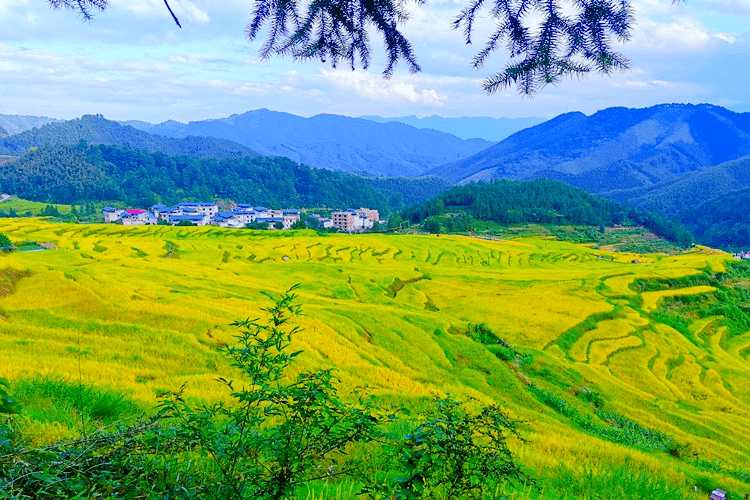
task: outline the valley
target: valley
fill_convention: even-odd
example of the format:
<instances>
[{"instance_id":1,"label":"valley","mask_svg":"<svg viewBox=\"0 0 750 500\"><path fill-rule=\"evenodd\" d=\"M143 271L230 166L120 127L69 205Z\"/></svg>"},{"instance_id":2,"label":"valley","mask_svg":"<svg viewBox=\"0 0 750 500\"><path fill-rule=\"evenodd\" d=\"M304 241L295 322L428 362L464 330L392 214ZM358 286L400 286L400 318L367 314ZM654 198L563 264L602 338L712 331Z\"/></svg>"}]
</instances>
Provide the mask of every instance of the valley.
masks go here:
<instances>
[{"instance_id":1,"label":"valley","mask_svg":"<svg viewBox=\"0 0 750 500\"><path fill-rule=\"evenodd\" d=\"M44 377L83 382L88 386L114 388L148 412L159 393L187 383L186 397L198 401L223 397L215 377L237 375L215 350L233 337L232 321L259 316L269 301L259 292L278 293L297 283L303 314L294 321L304 330L294 338L294 348L303 350L293 370L334 367L346 392L365 383L380 400L411 401L413 406L437 393L498 403L523 422L521 432L527 443L512 443L520 462L539 482L541 493L514 491L510 498L584 498L628 484L657 498L704 498L703 486L721 484L739 495L748 489L750 394L750 339L730 308L744 307L733 291L746 289L750 275L726 254L699 246L678 255L614 253L546 238L495 241L459 236L317 234L311 231L276 233L226 229L62 224L31 218L0 221L0 230L12 239L54 243L55 250L2 254L6 293L0 304L0 375L15 383ZM505 360L471 333L481 323L523 356ZM76 432L62 423L29 419L26 423L40 439L54 439Z\"/></svg>"}]
</instances>

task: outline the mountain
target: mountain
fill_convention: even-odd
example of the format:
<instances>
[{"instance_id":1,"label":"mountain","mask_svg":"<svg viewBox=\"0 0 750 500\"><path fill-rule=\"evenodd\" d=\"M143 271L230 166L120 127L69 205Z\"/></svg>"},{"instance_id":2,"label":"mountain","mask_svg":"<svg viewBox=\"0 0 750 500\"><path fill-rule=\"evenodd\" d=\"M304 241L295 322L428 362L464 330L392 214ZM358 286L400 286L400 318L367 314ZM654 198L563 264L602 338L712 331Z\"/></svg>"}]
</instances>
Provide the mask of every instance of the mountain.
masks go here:
<instances>
[{"instance_id":1,"label":"mountain","mask_svg":"<svg viewBox=\"0 0 750 500\"><path fill-rule=\"evenodd\" d=\"M6 130L9 135L17 134L36 127L40 127L44 125L58 121L57 119L35 116L13 115L4 115L0 114L0 127Z\"/></svg>"},{"instance_id":2,"label":"mountain","mask_svg":"<svg viewBox=\"0 0 750 500\"><path fill-rule=\"evenodd\" d=\"M268 156L283 156L305 165L364 173L375 176L420 176L424 171L445 163L459 160L492 146L491 142L480 139L465 140L443 132L417 128L400 123L377 123L369 120L326 114L317 115L309 118L261 109L221 119L190 122L186 124L170 121L155 125L132 124L148 132L176 138L191 136L214 137L234 141Z\"/></svg>"},{"instance_id":3,"label":"mountain","mask_svg":"<svg viewBox=\"0 0 750 500\"><path fill-rule=\"evenodd\" d=\"M520 118L463 117L459 118L445 118L434 115L422 118L414 116L406 116L387 118L376 116L362 116L361 118L381 123L396 122L403 123L421 129L431 129L449 133L463 139L478 138L494 142L498 142L519 131L539 124L547 120L539 117Z\"/></svg>"},{"instance_id":4,"label":"mountain","mask_svg":"<svg viewBox=\"0 0 750 500\"><path fill-rule=\"evenodd\" d=\"M720 198L736 190L750 187L750 157L723 163L707 169L688 173L647 187L617 190L601 193L604 196L619 201L625 201L630 205L637 208L657 211L670 218L683 212L690 211L699 205L715 198Z\"/></svg>"},{"instance_id":5,"label":"mountain","mask_svg":"<svg viewBox=\"0 0 750 500\"><path fill-rule=\"evenodd\" d=\"M419 203L431 198L448 187L444 180L435 177L416 179L371 179L349 173L324 169L313 169L281 157L204 158L168 155L104 145L90 145L79 143L73 146L65 145L40 148L0 167L0 191L35 201L66 204L88 202L119 201L132 206L147 207L157 203L174 203L188 199L230 199L238 202L277 207L334 207L365 206L375 208L386 215L391 208L400 209L406 204Z\"/></svg>"},{"instance_id":6,"label":"mountain","mask_svg":"<svg viewBox=\"0 0 750 500\"><path fill-rule=\"evenodd\" d=\"M7 137L0 139L0 154L23 154L31 148L62 145L74 145L82 141L92 144L106 144L174 155L185 155L205 157L225 158L249 156L259 156L256 152L246 147L227 140L208 137L188 137L177 139L150 134L141 130L106 119L100 115L85 115L78 119L51 123Z\"/></svg>"},{"instance_id":7,"label":"mountain","mask_svg":"<svg viewBox=\"0 0 750 500\"><path fill-rule=\"evenodd\" d=\"M524 179L543 177L559 180L595 192L645 187L691 172L750 155L750 113L735 113L724 108L705 104L698 105L666 104L643 109L609 108L588 116L578 112L564 114L534 127L520 131L492 147L465 159L432 169L427 173L438 175L452 182L464 182L497 178Z\"/></svg>"}]
</instances>

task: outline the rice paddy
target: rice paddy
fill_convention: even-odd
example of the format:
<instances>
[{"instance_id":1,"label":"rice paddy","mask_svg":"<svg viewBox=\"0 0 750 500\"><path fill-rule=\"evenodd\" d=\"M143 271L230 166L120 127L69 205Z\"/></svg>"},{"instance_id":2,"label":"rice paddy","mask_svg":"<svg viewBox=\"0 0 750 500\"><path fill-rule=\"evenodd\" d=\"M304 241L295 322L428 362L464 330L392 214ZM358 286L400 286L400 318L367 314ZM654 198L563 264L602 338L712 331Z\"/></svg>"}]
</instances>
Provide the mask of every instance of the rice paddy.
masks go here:
<instances>
[{"instance_id":1,"label":"rice paddy","mask_svg":"<svg viewBox=\"0 0 750 500\"><path fill-rule=\"evenodd\" d=\"M81 381L89 387L116 388L144 407L154 404L157 392L187 384L187 396L208 400L224 397L216 378L233 374L216 348L232 340L232 320L258 317L268 301L260 292L278 293L297 283L303 312L295 347L305 350L294 368L334 367L345 388L367 385L373 393L389 400L415 401L439 392L501 404L520 420L527 443L514 445L524 466L549 484L549 492L507 492L513 498L586 498L581 480L561 481L559 477L591 477L591 484L609 484L616 475L644 491L661 490L659 498L701 498L706 494L693 488L706 478L736 493L750 491L750 484L739 480L750 468L750 335L726 335L718 318L689 318L689 335L655 319L655 313L670 296L712 294L714 288L701 286L638 293L629 287L634 280L675 278L723 268L729 256L698 247L681 255L642 255L611 252L545 238L494 241L456 236L384 235L349 235L175 227L55 224L37 219L3 219L0 230L15 241L53 242L55 250L1 255L0 328L0 375L23 387L31 379ZM530 359L527 364L506 362L466 333L476 324L483 324ZM675 441L680 453L644 444L651 432ZM39 434L52 439L65 429L39 426ZM545 400L528 389L531 383L551 396ZM707 472L699 460L721 464ZM601 397L602 409L591 404L591 394ZM587 498L629 498L625 494ZM334 485L333 491L349 491L347 486Z\"/></svg>"}]
</instances>

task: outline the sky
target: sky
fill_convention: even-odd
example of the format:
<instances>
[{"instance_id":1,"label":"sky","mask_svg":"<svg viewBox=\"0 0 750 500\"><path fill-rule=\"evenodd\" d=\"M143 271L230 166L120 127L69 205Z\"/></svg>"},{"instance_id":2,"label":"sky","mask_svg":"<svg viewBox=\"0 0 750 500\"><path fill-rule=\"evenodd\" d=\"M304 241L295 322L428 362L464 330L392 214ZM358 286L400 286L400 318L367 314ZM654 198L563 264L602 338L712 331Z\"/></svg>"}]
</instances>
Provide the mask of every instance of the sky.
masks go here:
<instances>
[{"instance_id":1,"label":"sky","mask_svg":"<svg viewBox=\"0 0 750 500\"><path fill-rule=\"evenodd\" d=\"M662 103L710 103L741 112L750 111L750 0L690 0L676 5L669 0L633 0L637 23L630 41L618 47L632 62L631 70L609 76L591 75L544 88L532 98L518 96L514 88L489 96L481 89L481 80L504 67L506 56L501 52L494 54L482 70L473 69L469 63L478 46L468 46L450 23L465 2L458 0L429 0L426 6L410 5L411 17L403 28L414 47L423 72L411 75L402 64L389 80L380 76L384 66L382 46L373 36L373 62L368 70L335 69L318 61L302 63L276 57L262 62L257 55L262 41L248 41L244 30L251 17L252 0L169 0L183 27L177 28L161 0L110 0L110 6L88 23L71 11L51 9L47 0L0 0L0 114L34 115L68 119L87 114L102 114L110 119L154 122L204 120L262 108L308 116L326 112L351 116L430 116L553 117L564 112L581 111L587 114L612 106L644 107ZM477 43L490 27L486 19L479 25Z\"/></svg>"}]
</instances>

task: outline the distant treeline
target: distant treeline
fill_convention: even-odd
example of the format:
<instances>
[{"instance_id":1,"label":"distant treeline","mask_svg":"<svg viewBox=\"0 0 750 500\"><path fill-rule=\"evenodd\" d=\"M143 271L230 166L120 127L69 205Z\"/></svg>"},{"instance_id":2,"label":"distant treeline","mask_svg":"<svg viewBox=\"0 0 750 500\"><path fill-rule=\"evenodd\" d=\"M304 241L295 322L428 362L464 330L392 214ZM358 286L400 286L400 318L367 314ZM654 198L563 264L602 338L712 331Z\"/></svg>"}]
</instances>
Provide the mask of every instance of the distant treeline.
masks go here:
<instances>
[{"instance_id":1,"label":"distant treeline","mask_svg":"<svg viewBox=\"0 0 750 500\"><path fill-rule=\"evenodd\" d=\"M423 202L447 188L447 183L437 178L409 179L371 179L344 172L309 168L282 157L248 157L219 159L168 155L105 145L91 146L82 141L77 146L56 146L38 149L15 161L0 166L0 188L21 198L49 203L76 204L100 201L120 201L130 206L147 207L159 203L171 204L188 199L200 200L225 199L274 207L372 207L386 213L393 209L402 209L406 204Z\"/></svg>"},{"instance_id":2,"label":"distant treeline","mask_svg":"<svg viewBox=\"0 0 750 500\"><path fill-rule=\"evenodd\" d=\"M561 182L544 179L524 182L505 180L476 183L453 187L430 200L411 208L407 208L403 213L404 218L415 223L423 222L433 217L453 213L461 215L448 223L449 230L456 230L455 224L463 226L471 223L467 215L476 219L508 225L527 224L607 226L620 225L642 225L662 237L685 247L692 243L692 235L680 224L667 221L657 214L636 210L615 202L594 196L582 190ZM432 219L428 225L433 225L437 222Z\"/></svg>"}]
</instances>

